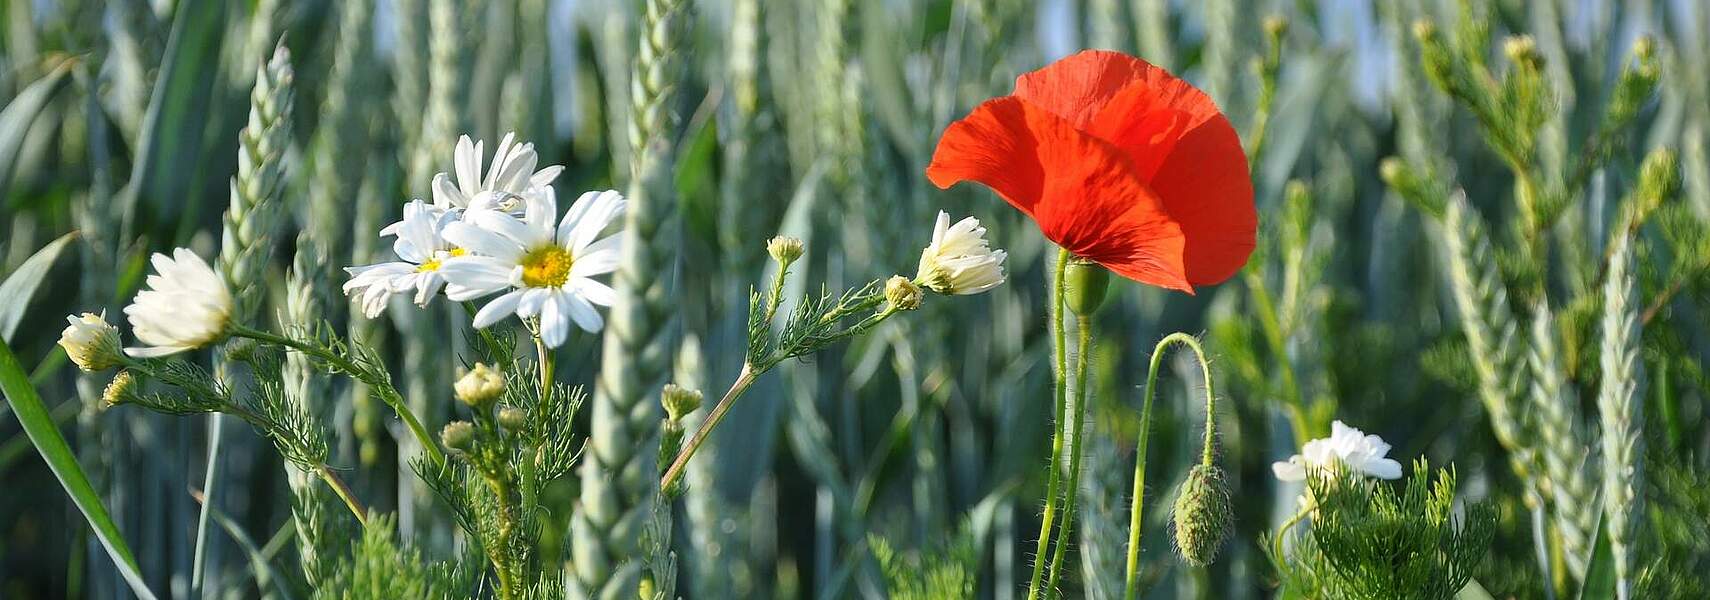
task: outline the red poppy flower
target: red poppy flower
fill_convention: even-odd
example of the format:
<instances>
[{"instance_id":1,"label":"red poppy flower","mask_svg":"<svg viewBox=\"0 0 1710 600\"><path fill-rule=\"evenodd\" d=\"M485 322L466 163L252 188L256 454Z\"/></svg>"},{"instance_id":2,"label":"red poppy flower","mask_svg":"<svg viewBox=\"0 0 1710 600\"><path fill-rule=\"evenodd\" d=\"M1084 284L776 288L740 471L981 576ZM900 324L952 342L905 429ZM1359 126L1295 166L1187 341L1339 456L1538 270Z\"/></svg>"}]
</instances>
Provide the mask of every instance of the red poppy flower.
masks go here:
<instances>
[{"instance_id":1,"label":"red poppy flower","mask_svg":"<svg viewBox=\"0 0 1710 600\"><path fill-rule=\"evenodd\" d=\"M1257 222L1247 160L1233 127L1207 95L1164 70L1125 54L1097 50L1081 52L1018 78L1014 95L991 99L946 129L925 174L940 189L970 179L986 185L1035 220L1047 238L1074 254L1139 282L1192 293L1194 285L1216 284L1230 277L1245 264L1254 247Z\"/></svg>"}]
</instances>

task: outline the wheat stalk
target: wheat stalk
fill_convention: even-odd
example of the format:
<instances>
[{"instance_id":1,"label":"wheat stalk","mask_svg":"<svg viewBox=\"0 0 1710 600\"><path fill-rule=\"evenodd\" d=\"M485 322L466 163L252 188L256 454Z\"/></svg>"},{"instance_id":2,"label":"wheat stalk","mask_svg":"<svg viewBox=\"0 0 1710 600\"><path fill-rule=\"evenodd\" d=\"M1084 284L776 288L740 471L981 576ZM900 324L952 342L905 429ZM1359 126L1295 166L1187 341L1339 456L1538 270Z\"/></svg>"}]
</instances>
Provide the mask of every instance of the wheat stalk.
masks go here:
<instances>
[{"instance_id":1,"label":"wheat stalk","mask_svg":"<svg viewBox=\"0 0 1710 600\"><path fill-rule=\"evenodd\" d=\"M290 142L293 73L288 50L281 44L275 50L270 60L258 70L253 88L248 122L239 135L238 170L230 185L231 202L223 217L222 245L216 266L235 295L237 321L246 322L255 316L262 300L263 276L272 248L272 236L277 226L278 200L284 177L283 157Z\"/></svg>"},{"instance_id":2,"label":"wheat stalk","mask_svg":"<svg viewBox=\"0 0 1710 600\"><path fill-rule=\"evenodd\" d=\"M1535 475L1536 449L1529 445L1531 439L1519 405L1530 389L1516 322L1509 308L1507 291L1500 278L1482 222L1462 194L1458 193L1447 202L1442 229L1447 246L1450 283L1478 383L1478 393L1499 442L1510 454L1510 467L1529 485L1527 503L1535 507L1541 500Z\"/></svg>"},{"instance_id":3,"label":"wheat stalk","mask_svg":"<svg viewBox=\"0 0 1710 600\"><path fill-rule=\"evenodd\" d=\"M1541 440L1540 462L1544 468L1544 480L1548 485L1547 495L1553 506L1555 528L1560 537L1567 565L1576 580L1583 579L1592 548L1598 513L1596 504L1586 501L1596 495L1595 484L1588 475L1589 462L1585 453L1586 435L1581 426L1578 398L1567 378L1557 344L1553 318L1547 304L1540 302L1535 308L1532 321L1528 359L1531 374L1530 407L1536 417L1537 431Z\"/></svg>"},{"instance_id":4,"label":"wheat stalk","mask_svg":"<svg viewBox=\"0 0 1710 600\"><path fill-rule=\"evenodd\" d=\"M655 459L661 409L653 397L671 371L672 354L677 350L677 317L671 290L680 246L673 175L676 131L674 120L681 47L688 17L684 0L648 0L634 74L631 79L629 138L633 161L624 222L623 255L612 281L616 296L604 334L601 370L593 403L590 443L581 463L581 495L570 526L574 541L572 597L634 597L645 565L661 557L641 556L638 540L651 517L658 490Z\"/></svg>"},{"instance_id":5,"label":"wheat stalk","mask_svg":"<svg viewBox=\"0 0 1710 600\"><path fill-rule=\"evenodd\" d=\"M364 176L363 165L346 157L348 149L361 147L367 142L365 93L370 75L369 62L372 58L373 12L370 2L343 2L337 20L338 36L320 110L322 121L316 129L311 145L307 179L307 218L304 225L311 239L325 257L344 257L352 235L365 236L373 232L355 232L346 227L350 202ZM343 274L336 269L337 260L327 260L313 273L322 277L336 277ZM336 306L328 296L328 309Z\"/></svg>"},{"instance_id":6,"label":"wheat stalk","mask_svg":"<svg viewBox=\"0 0 1710 600\"><path fill-rule=\"evenodd\" d=\"M1621 236L1615 242L1603 288L1600 359L1601 375L1597 401L1601 426L1602 478L1602 507L1617 578L1617 597L1623 600L1631 597L1637 560L1633 549L1638 522L1641 515L1643 410L1639 395L1643 377L1643 366L1639 357L1640 339L1638 311L1641 304L1632 270L1631 237Z\"/></svg>"}]
</instances>

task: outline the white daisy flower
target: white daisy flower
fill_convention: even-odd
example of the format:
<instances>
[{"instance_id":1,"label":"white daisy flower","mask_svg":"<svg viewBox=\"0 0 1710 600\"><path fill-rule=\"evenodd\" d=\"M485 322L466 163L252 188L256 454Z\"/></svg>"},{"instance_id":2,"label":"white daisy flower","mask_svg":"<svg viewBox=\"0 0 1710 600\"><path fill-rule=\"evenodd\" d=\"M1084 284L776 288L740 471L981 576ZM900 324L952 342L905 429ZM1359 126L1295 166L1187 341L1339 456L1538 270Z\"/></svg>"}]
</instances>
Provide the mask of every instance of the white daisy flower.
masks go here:
<instances>
[{"instance_id":1,"label":"white daisy flower","mask_svg":"<svg viewBox=\"0 0 1710 600\"><path fill-rule=\"evenodd\" d=\"M150 259L155 272L146 278L147 288L137 294L132 303L124 309L138 341L147 346L126 348L124 352L135 357L158 357L207 346L225 337L229 329L233 307L233 299L222 278L201 258L187 248L176 248L171 257L157 252Z\"/></svg>"},{"instance_id":2,"label":"white daisy flower","mask_svg":"<svg viewBox=\"0 0 1710 600\"><path fill-rule=\"evenodd\" d=\"M507 291L483 307L474 318L474 327L485 328L512 314L522 318L538 317L541 337L552 348L566 340L570 321L590 332L599 331L604 322L594 305L609 306L616 300L612 288L592 278L617 269L620 235L599 236L623 211L627 202L616 190L584 193L554 226L555 205L550 196L529 198L521 220L498 210L469 212L466 219L446 225L444 239L470 251L469 255L447 260L439 270L451 285L446 292L451 300L462 301Z\"/></svg>"},{"instance_id":3,"label":"white daisy flower","mask_svg":"<svg viewBox=\"0 0 1710 600\"><path fill-rule=\"evenodd\" d=\"M1339 420L1333 423L1331 437L1308 441L1300 453L1285 461L1274 462L1272 466L1274 475L1281 481L1301 481L1305 479L1309 467L1322 468L1331 468L1339 463L1359 475L1391 480L1401 478L1403 466L1395 460L1385 457L1392 447L1376 435L1366 435L1361 430L1347 426Z\"/></svg>"},{"instance_id":4,"label":"white daisy flower","mask_svg":"<svg viewBox=\"0 0 1710 600\"><path fill-rule=\"evenodd\" d=\"M490 168L483 172L483 142L473 142L468 135L461 136L455 148L454 161L455 183L451 175L442 172L436 175L432 185L435 208L442 211L457 209L481 208L498 209L514 213L522 209L521 199L532 195L551 194L550 184L564 168L555 164L535 171L538 156L531 143L513 143L514 134L508 132L498 145Z\"/></svg>"},{"instance_id":5,"label":"white daisy flower","mask_svg":"<svg viewBox=\"0 0 1710 600\"><path fill-rule=\"evenodd\" d=\"M121 359L118 329L106 321L104 312L100 315L85 312L80 315L67 316L68 326L63 330L59 343L65 350L69 358L84 372L98 372L118 365Z\"/></svg>"},{"instance_id":6,"label":"white daisy flower","mask_svg":"<svg viewBox=\"0 0 1710 600\"><path fill-rule=\"evenodd\" d=\"M916 280L924 287L943 294L975 294L987 291L1003 282L1005 278L1002 267L1006 254L1003 250L991 250L985 236L986 230L975 217L967 217L951 226L948 213L941 211L937 215L932 242L922 251Z\"/></svg>"},{"instance_id":7,"label":"white daisy flower","mask_svg":"<svg viewBox=\"0 0 1710 600\"><path fill-rule=\"evenodd\" d=\"M448 213L460 213L467 210L502 210L519 216L527 199L533 197L553 197L552 181L563 171L563 166L555 165L535 170L539 157L531 143L514 143L514 133L507 133L498 145L490 168L483 170L484 142L474 141L467 135L460 136L454 150L453 173L441 172L435 175L431 185L433 202L429 207L437 216ZM382 229L381 235L393 235L402 225L401 221Z\"/></svg>"},{"instance_id":8,"label":"white daisy flower","mask_svg":"<svg viewBox=\"0 0 1710 600\"><path fill-rule=\"evenodd\" d=\"M403 220L398 223L393 251L400 260L344 269L352 276L343 286L344 293L358 302L365 316L373 319L385 310L388 299L394 294L414 292L413 301L419 306L426 306L447 283L438 270L445 260L463 255L464 251L447 243L441 235L442 229L456 217L450 212L437 212L419 199L405 206Z\"/></svg>"}]
</instances>

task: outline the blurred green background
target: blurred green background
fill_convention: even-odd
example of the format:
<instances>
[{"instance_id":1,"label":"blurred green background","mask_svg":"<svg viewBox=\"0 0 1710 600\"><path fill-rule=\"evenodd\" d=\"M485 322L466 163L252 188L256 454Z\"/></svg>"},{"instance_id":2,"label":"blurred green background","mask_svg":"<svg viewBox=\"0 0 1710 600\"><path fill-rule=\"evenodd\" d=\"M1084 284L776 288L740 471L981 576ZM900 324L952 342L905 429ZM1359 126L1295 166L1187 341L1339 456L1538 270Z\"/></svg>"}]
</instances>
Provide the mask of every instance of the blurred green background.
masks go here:
<instances>
[{"instance_id":1,"label":"blurred green background","mask_svg":"<svg viewBox=\"0 0 1710 600\"><path fill-rule=\"evenodd\" d=\"M1561 175L1586 162L1585 177L1557 177L1566 216L1547 235L1556 252L1542 275L1506 270L1509 281L1542 281L1560 325L1570 386L1595 390L1595 272L1648 150L1676 150L1683 186L1639 233L1644 332L1651 559L1701 579L1710 569L1704 357L1710 346L1701 223L1709 216L1710 6L1693 0L1417 0L691 0L674 124L680 136L676 178L683 225L677 286L684 333L673 379L716 395L741 367L748 288L765 276L764 240L780 232L806 239L805 278L834 288L913 269L937 210L979 217L1009 256L1010 282L984 296L934 302L856 342L783 367L751 391L696 460L675 526L685 598L882 598L886 579L871 551L874 536L931 564L969 557L981 597L1014 598L1030 567L1052 414L1045 286L1052 253L1030 223L983 188L933 189L922 175L939 131L983 99L1009 93L1014 76L1084 47L1122 49L1165 67L1208 91L1251 142L1260 107L1271 107L1254 173L1262 225L1261 249L1243 276L1191 296L1120 282L1098 322L1093 407L1070 596L1119 596L1138 400L1151 345L1169 331L1203 332L1222 385L1221 452L1238 500L1235 538L1210 570L1188 570L1169 555L1167 498L1198 451L1201 410L1188 363L1170 361L1156 409L1143 565L1151 597L1270 598L1273 576L1256 540L1291 511L1298 488L1278 485L1268 469L1338 418L1386 438L1403 464L1420 455L1458 468L1465 498L1496 500L1502 516L1495 549L1477 579L1497 597L1546 598L1523 491L1487 421L1446 273L1439 227L1419 199L1462 187L1500 240L1514 227L1516 174L1487 144L1476 117L1426 80L1412 24L1425 18L1447 32L1469 6L1496 36L1482 51L1502 66L1502 37L1525 32L1535 41L1554 102L1534 147L1539 171ZM0 0L0 274L0 325L137 555L148 585L166 598L187 596L208 421L99 407L100 377L80 375L54 344L66 313L106 310L111 321L139 285L147 253L182 245L214 254L256 69L278 42L292 51L296 100L283 203L291 216L268 278L281 307L297 231L318 235L327 251L316 292L337 324L381 345L434 431L452 415L444 398L463 333L459 311L395 309L378 321L349 318L339 267L382 259L390 250L373 233L451 163L450 146L460 132L492 142L512 130L565 172L555 185L562 201L627 180L630 77L637 47L639 3L626 0L108 0ZM6 407L0 405L0 598L120 598L130 593ZM295 568L284 472L268 444L229 424L218 508L254 546L216 530L207 586L217 598L274 597L279 590L257 584L256 558L289 579ZM402 533L435 558L449 558L453 526L397 457L396 423L342 383L335 386L336 460L371 506L399 513ZM1629 121L1605 132L1607 107L1640 35L1654 36L1661 77ZM599 337L576 333L558 356L565 381L592 383ZM1429 181L1426 192L1385 184L1379 165L1394 156ZM567 481L552 493L558 540L576 490ZM1288 20L1269 63L1265 18ZM1574 413L1595 422L1591 392Z\"/></svg>"}]
</instances>

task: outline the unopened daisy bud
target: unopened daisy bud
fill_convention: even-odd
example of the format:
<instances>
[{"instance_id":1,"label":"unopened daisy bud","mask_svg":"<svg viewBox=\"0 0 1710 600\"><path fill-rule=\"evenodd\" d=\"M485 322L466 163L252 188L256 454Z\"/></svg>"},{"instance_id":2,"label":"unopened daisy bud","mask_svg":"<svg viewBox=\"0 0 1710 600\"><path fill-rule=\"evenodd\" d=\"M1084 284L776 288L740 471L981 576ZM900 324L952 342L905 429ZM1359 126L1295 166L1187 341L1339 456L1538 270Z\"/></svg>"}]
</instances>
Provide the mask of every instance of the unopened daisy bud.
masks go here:
<instances>
[{"instance_id":1,"label":"unopened daisy bud","mask_svg":"<svg viewBox=\"0 0 1710 600\"><path fill-rule=\"evenodd\" d=\"M679 421L703 405L703 396L700 391L684 388L675 384L667 384L662 387L661 402L670 421Z\"/></svg>"},{"instance_id":2,"label":"unopened daisy bud","mask_svg":"<svg viewBox=\"0 0 1710 600\"><path fill-rule=\"evenodd\" d=\"M781 265L789 265L801 257L804 253L804 246L801 239L789 236L777 236L770 239L767 243L768 254Z\"/></svg>"},{"instance_id":3,"label":"unopened daisy bud","mask_svg":"<svg viewBox=\"0 0 1710 600\"><path fill-rule=\"evenodd\" d=\"M115 367L122 359L118 332L117 328L106 322L103 314L83 313L78 316L67 316L68 326L63 330L59 343L65 350L69 358L81 369L86 372L96 372Z\"/></svg>"},{"instance_id":4,"label":"unopened daisy bud","mask_svg":"<svg viewBox=\"0 0 1710 600\"><path fill-rule=\"evenodd\" d=\"M1107 294L1109 279L1109 271L1102 266L1089 261L1075 260L1067 264L1065 274L1065 302L1072 313L1079 317L1088 318L1095 314L1102 305Z\"/></svg>"},{"instance_id":5,"label":"unopened daisy bud","mask_svg":"<svg viewBox=\"0 0 1710 600\"><path fill-rule=\"evenodd\" d=\"M885 294L886 299L890 306L900 311L909 311L918 309L922 302L923 296L922 289L904 276L892 276L886 283Z\"/></svg>"},{"instance_id":6,"label":"unopened daisy bud","mask_svg":"<svg viewBox=\"0 0 1710 600\"><path fill-rule=\"evenodd\" d=\"M443 428L441 434L441 441L448 449L465 452L470 449L474 438L474 429L471 423L464 421L453 421Z\"/></svg>"},{"instance_id":7,"label":"unopened daisy bud","mask_svg":"<svg viewBox=\"0 0 1710 600\"><path fill-rule=\"evenodd\" d=\"M941 294L975 294L987 291L1004 282L1003 264L1006 256L1004 251L991 249L985 237L986 229L972 216L951 225L948 213L940 211L936 219L932 241L922 252L915 281L925 288Z\"/></svg>"},{"instance_id":8,"label":"unopened daisy bud","mask_svg":"<svg viewBox=\"0 0 1710 600\"><path fill-rule=\"evenodd\" d=\"M1288 30L1289 26L1289 21L1284 17L1280 15L1270 15L1264 19L1262 24L1265 34L1272 39L1278 39L1284 36Z\"/></svg>"},{"instance_id":9,"label":"unopened daisy bud","mask_svg":"<svg viewBox=\"0 0 1710 600\"><path fill-rule=\"evenodd\" d=\"M1229 531L1232 519L1229 492L1221 470L1213 464L1198 464L1190 471L1179 492L1173 511L1175 546L1182 560L1192 566L1205 566L1214 561Z\"/></svg>"},{"instance_id":10,"label":"unopened daisy bud","mask_svg":"<svg viewBox=\"0 0 1710 600\"><path fill-rule=\"evenodd\" d=\"M505 384L503 375L481 363L477 363L474 367L454 383L455 396L465 404L478 409L488 406L502 394Z\"/></svg>"},{"instance_id":11,"label":"unopened daisy bud","mask_svg":"<svg viewBox=\"0 0 1710 600\"><path fill-rule=\"evenodd\" d=\"M527 425L528 416L526 412L519 408L511 406L506 406L499 409L496 416L499 425L507 430L515 432L520 431Z\"/></svg>"},{"instance_id":12,"label":"unopened daisy bud","mask_svg":"<svg viewBox=\"0 0 1710 600\"><path fill-rule=\"evenodd\" d=\"M1537 64L1541 59L1534 39L1529 35L1516 35L1508 38L1504 43L1504 52L1508 59L1516 63L1529 64Z\"/></svg>"},{"instance_id":13,"label":"unopened daisy bud","mask_svg":"<svg viewBox=\"0 0 1710 600\"><path fill-rule=\"evenodd\" d=\"M108 406L114 406L126 403L132 399L136 391L137 379L130 370L122 370L110 381L104 389L101 397L104 404Z\"/></svg>"}]
</instances>

